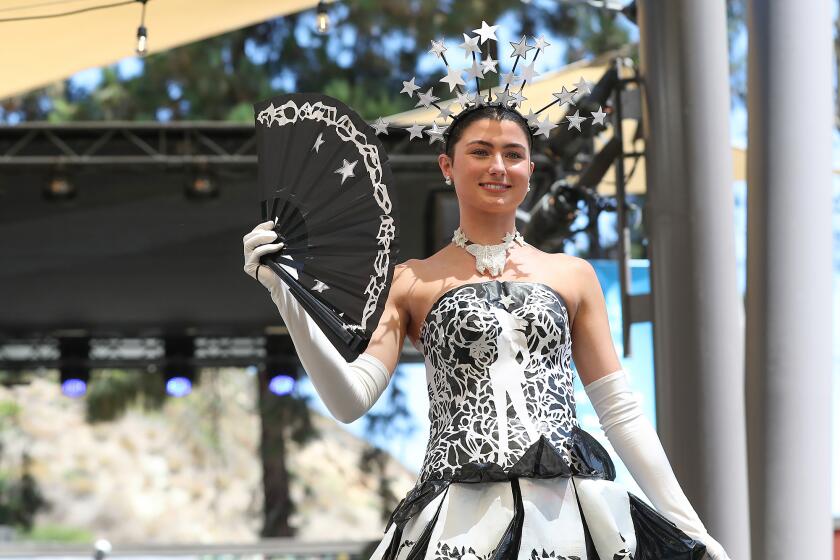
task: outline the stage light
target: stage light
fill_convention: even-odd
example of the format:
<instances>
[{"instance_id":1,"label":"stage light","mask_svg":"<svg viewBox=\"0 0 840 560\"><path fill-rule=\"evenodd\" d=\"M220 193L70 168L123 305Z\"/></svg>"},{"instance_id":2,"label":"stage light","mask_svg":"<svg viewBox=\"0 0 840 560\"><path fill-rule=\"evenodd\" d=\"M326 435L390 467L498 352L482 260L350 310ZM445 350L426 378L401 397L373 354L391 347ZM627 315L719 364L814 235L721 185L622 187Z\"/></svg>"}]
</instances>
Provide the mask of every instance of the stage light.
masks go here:
<instances>
[{"instance_id":1,"label":"stage light","mask_svg":"<svg viewBox=\"0 0 840 560\"><path fill-rule=\"evenodd\" d=\"M294 389L296 381L292 376L284 374L278 374L271 377L268 387L271 392L279 396L287 395L291 393Z\"/></svg>"},{"instance_id":2,"label":"stage light","mask_svg":"<svg viewBox=\"0 0 840 560\"><path fill-rule=\"evenodd\" d=\"M74 198L77 194L77 190L66 174L62 170L57 170L51 177L44 189L43 194L44 198L48 200L68 200Z\"/></svg>"},{"instance_id":3,"label":"stage light","mask_svg":"<svg viewBox=\"0 0 840 560\"><path fill-rule=\"evenodd\" d=\"M145 26L145 12L147 0L138 0L142 5L141 19L136 36L137 40L136 45L136 54L142 57L147 54L148 46L148 34L147 29Z\"/></svg>"},{"instance_id":4,"label":"stage light","mask_svg":"<svg viewBox=\"0 0 840 560\"><path fill-rule=\"evenodd\" d=\"M292 393L296 385L297 379L297 369L299 364L293 344L288 336L267 335L265 345L266 352L265 367L265 373L268 380L268 390L275 395L282 396Z\"/></svg>"},{"instance_id":5,"label":"stage light","mask_svg":"<svg viewBox=\"0 0 840 560\"><path fill-rule=\"evenodd\" d=\"M58 344L60 355L60 361L59 365L61 390L64 395L73 398L78 398L86 395L88 382L90 378L90 370L88 364L90 349L90 339L85 336L69 336L58 338Z\"/></svg>"},{"instance_id":6,"label":"stage light","mask_svg":"<svg viewBox=\"0 0 840 560\"><path fill-rule=\"evenodd\" d=\"M183 397L191 393L196 379L196 370L192 363L195 347L194 338L187 336L169 336L164 339L165 355L165 362L163 370L167 395L175 397Z\"/></svg>"},{"instance_id":7,"label":"stage light","mask_svg":"<svg viewBox=\"0 0 840 560\"><path fill-rule=\"evenodd\" d=\"M89 372L86 368L72 367L63 367L60 372L60 381L62 393L67 397L76 398L84 396L87 391L87 386L89 379Z\"/></svg>"},{"instance_id":8,"label":"stage light","mask_svg":"<svg viewBox=\"0 0 840 560\"><path fill-rule=\"evenodd\" d=\"M192 372L186 372L182 371L181 373L167 373L166 380L166 391L170 396L177 397L184 397L192 392L194 376Z\"/></svg>"},{"instance_id":9,"label":"stage light","mask_svg":"<svg viewBox=\"0 0 840 560\"><path fill-rule=\"evenodd\" d=\"M186 185L185 193L188 198L197 200L202 199L208 199L217 197L219 193L215 183L211 178L206 168L202 167L195 171L191 179Z\"/></svg>"},{"instance_id":10,"label":"stage light","mask_svg":"<svg viewBox=\"0 0 840 560\"><path fill-rule=\"evenodd\" d=\"M329 33L330 29L330 19L325 2L321 0L318 4L316 11L316 32L323 35Z\"/></svg>"}]
</instances>

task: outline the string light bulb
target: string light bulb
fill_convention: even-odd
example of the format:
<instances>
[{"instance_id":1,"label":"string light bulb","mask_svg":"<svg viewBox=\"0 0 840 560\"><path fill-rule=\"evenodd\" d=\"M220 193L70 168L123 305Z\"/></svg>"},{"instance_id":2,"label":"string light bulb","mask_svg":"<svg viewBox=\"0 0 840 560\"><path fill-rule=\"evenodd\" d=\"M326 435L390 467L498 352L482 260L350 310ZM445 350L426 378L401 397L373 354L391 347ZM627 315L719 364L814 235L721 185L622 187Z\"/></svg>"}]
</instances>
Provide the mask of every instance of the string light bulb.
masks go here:
<instances>
[{"instance_id":1,"label":"string light bulb","mask_svg":"<svg viewBox=\"0 0 840 560\"><path fill-rule=\"evenodd\" d=\"M147 0L136 0L142 4L141 20L140 25L137 30L137 35L136 52L138 56L145 56L147 53L148 33L145 24L145 13Z\"/></svg>"},{"instance_id":2,"label":"string light bulb","mask_svg":"<svg viewBox=\"0 0 840 560\"><path fill-rule=\"evenodd\" d=\"M330 19L327 11L325 2L321 0L318 4L316 11L316 31L321 35L329 33L330 27Z\"/></svg>"}]
</instances>

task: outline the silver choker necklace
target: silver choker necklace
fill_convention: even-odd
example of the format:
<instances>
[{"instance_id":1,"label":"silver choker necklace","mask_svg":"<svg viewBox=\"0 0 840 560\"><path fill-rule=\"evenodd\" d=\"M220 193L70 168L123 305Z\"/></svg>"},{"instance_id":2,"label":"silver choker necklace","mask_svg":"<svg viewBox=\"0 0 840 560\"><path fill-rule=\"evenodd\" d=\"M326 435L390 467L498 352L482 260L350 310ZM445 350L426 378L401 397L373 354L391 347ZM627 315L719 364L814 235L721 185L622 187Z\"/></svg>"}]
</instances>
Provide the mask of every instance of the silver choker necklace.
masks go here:
<instances>
[{"instance_id":1,"label":"silver choker necklace","mask_svg":"<svg viewBox=\"0 0 840 560\"><path fill-rule=\"evenodd\" d=\"M515 229L504 236L502 243L494 245L482 245L471 242L466 236L459 226L453 233L452 242L457 246L464 249L476 258L476 269L481 274L487 273L491 276L497 276L501 275L506 263L508 251L512 248L515 242L521 246L525 244L524 239L519 232Z\"/></svg>"}]
</instances>

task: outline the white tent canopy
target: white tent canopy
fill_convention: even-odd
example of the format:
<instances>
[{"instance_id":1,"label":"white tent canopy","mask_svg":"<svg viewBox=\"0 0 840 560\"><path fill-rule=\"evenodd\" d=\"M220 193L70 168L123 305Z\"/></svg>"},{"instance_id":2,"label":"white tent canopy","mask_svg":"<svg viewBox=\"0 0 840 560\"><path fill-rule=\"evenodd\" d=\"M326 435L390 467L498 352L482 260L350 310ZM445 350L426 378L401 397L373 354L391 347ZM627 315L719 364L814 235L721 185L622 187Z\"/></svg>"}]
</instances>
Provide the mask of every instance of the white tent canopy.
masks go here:
<instances>
[{"instance_id":1,"label":"white tent canopy","mask_svg":"<svg viewBox=\"0 0 840 560\"><path fill-rule=\"evenodd\" d=\"M0 22L0 99L18 95L66 78L81 70L109 65L134 54L142 7L139 1L125 5L54 18L23 21ZM149 36L149 53L162 51L288 14L316 7L316 0L249 0L245 2L233 2L229 0L149 0L146 5L146 24ZM8 0L0 3L0 19L40 16L87 9L108 4L108 0L64 0L60 2L36 2L32 0Z\"/></svg>"}]
</instances>

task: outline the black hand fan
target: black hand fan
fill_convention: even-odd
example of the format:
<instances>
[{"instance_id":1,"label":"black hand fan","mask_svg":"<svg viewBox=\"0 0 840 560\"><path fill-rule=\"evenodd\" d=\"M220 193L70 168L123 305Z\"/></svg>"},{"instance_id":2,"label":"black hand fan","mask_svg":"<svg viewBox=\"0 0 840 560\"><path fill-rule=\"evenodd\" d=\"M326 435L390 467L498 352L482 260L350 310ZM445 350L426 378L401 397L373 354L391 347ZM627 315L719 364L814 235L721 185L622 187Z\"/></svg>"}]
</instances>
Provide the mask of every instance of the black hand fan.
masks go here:
<instances>
[{"instance_id":1,"label":"black hand fan","mask_svg":"<svg viewBox=\"0 0 840 560\"><path fill-rule=\"evenodd\" d=\"M321 94L287 94L273 97L255 105L259 184L263 221L275 218L278 240L286 243L282 251L263 257L262 261L286 282L294 296L348 362L356 359L365 349L380 319L391 283L398 252L398 230L397 207L392 175L384 148L371 127L351 109L339 101Z\"/></svg>"}]
</instances>

